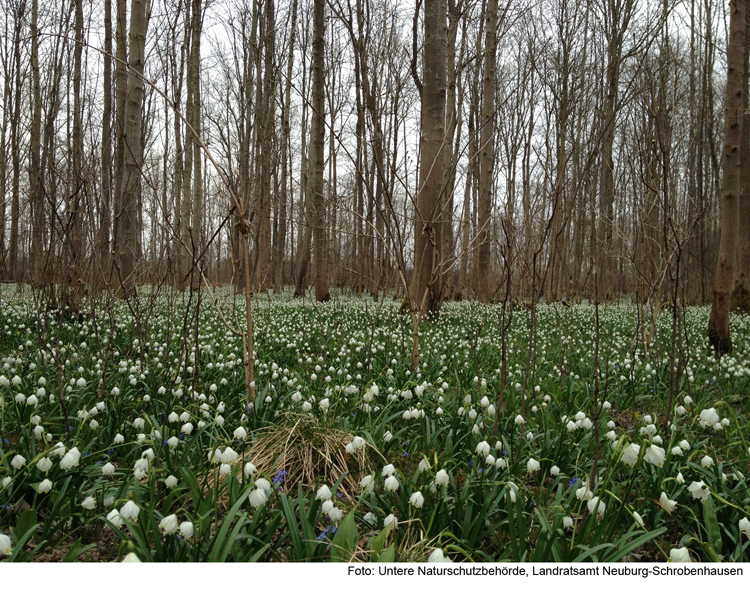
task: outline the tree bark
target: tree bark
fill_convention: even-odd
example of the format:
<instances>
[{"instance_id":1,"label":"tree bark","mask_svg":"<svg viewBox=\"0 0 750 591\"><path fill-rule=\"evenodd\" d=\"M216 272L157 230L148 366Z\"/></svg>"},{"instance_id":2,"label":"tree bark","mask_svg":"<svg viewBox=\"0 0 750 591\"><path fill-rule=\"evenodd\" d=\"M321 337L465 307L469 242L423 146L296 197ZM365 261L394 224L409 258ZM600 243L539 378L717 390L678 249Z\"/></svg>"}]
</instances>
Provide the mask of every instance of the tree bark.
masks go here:
<instances>
[{"instance_id":1,"label":"tree bark","mask_svg":"<svg viewBox=\"0 0 750 591\"><path fill-rule=\"evenodd\" d=\"M744 45L743 89L744 89L742 110L743 116L741 145L740 150L740 189L738 225L737 266L733 292L731 302L731 309L743 313L750 313L750 113L748 102L748 88L750 84L750 9L746 8L746 19Z\"/></svg>"},{"instance_id":2,"label":"tree bark","mask_svg":"<svg viewBox=\"0 0 750 591\"><path fill-rule=\"evenodd\" d=\"M730 30L727 54L727 77L725 105L725 133L722 163L723 177L721 223L721 235L718 262L713 290L713 300L708 327L708 335L710 343L719 357L732 351L732 343L729 326L730 297L734 279L738 228L739 201L741 190L741 143L743 135L743 104L747 89L744 85L744 49L747 6L744 0L730 0Z\"/></svg>"},{"instance_id":3,"label":"tree bark","mask_svg":"<svg viewBox=\"0 0 750 591\"><path fill-rule=\"evenodd\" d=\"M490 229L493 187L493 177L495 157L494 138L497 36L498 0L488 0L485 44L480 139L480 166L478 224L478 264L480 271L478 277L478 298L481 303L490 303L493 293L491 278L491 252Z\"/></svg>"},{"instance_id":4,"label":"tree bark","mask_svg":"<svg viewBox=\"0 0 750 591\"><path fill-rule=\"evenodd\" d=\"M119 209L116 213L119 230L118 235L116 258L117 272L117 292L120 297L129 297L135 294L135 275L138 262L139 205L141 201L141 177L143 161L142 142L142 102L144 83L142 76L145 56L145 41L148 24L148 17L146 11L147 0L132 0L130 21L128 61L127 89L123 122L124 129L118 130L121 135L121 144L124 150L123 173Z\"/></svg>"},{"instance_id":5,"label":"tree bark","mask_svg":"<svg viewBox=\"0 0 750 591\"><path fill-rule=\"evenodd\" d=\"M433 290L439 268L440 245L436 241L436 225L439 220L443 178L444 162L442 152L445 135L446 75L446 24L447 6L445 0L425 0L424 24L425 28L421 114L420 164L415 222L415 241L414 268L410 290L411 307L422 314L437 311L440 303Z\"/></svg>"}]
</instances>

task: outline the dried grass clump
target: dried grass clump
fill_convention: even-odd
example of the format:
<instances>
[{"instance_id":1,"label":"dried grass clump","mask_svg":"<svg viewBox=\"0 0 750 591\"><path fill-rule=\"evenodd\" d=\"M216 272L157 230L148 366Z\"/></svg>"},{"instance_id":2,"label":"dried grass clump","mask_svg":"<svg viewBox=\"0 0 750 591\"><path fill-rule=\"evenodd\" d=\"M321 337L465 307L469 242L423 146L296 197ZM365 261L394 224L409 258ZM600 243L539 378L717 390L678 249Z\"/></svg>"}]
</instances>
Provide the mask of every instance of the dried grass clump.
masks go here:
<instances>
[{"instance_id":1,"label":"dried grass clump","mask_svg":"<svg viewBox=\"0 0 750 591\"><path fill-rule=\"evenodd\" d=\"M287 473L284 482L284 490L289 491L296 491L299 482L305 487L310 487L315 483L333 485L343 474L348 473L339 486L338 492L350 499L356 496L361 478L372 472L372 466L365 452L366 446L353 455L346 454L344 447L355 437L350 433L342 430L330 428L322 424L315 418L308 415L294 414L288 416L286 422L280 425L266 428L255 432L256 442L249 454L249 458L259 471L273 475L284 469Z\"/></svg>"}]
</instances>

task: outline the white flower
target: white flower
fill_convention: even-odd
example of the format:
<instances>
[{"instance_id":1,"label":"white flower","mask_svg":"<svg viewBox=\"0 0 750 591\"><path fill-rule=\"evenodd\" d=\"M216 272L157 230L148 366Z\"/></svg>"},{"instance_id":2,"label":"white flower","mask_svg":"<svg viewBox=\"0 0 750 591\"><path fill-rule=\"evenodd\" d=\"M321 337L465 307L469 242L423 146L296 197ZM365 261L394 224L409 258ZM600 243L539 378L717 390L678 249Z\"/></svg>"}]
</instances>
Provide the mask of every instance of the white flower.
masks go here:
<instances>
[{"instance_id":1,"label":"white flower","mask_svg":"<svg viewBox=\"0 0 750 591\"><path fill-rule=\"evenodd\" d=\"M367 475L360 481L360 485L364 490L364 492L368 493L372 491L374 487L373 476L371 475Z\"/></svg>"},{"instance_id":2,"label":"white flower","mask_svg":"<svg viewBox=\"0 0 750 591\"><path fill-rule=\"evenodd\" d=\"M589 490L587 482L584 481L580 483L575 493L578 500L589 499L593 499L593 492Z\"/></svg>"},{"instance_id":3,"label":"white flower","mask_svg":"<svg viewBox=\"0 0 750 591\"><path fill-rule=\"evenodd\" d=\"M12 477L8 476L2 479L2 488L6 488L10 485L12 481Z\"/></svg>"},{"instance_id":4,"label":"white flower","mask_svg":"<svg viewBox=\"0 0 750 591\"><path fill-rule=\"evenodd\" d=\"M257 508L264 504L267 500L266 493L262 488L256 488L251 492L249 496L249 500L251 504L254 508Z\"/></svg>"},{"instance_id":5,"label":"white flower","mask_svg":"<svg viewBox=\"0 0 750 591\"><path fill-rule=\"evenodd\" d=\"M37 468L41 471L46 473L51 469L53 465L52 461L48 457L44 457L37 462Z\"/></svg>"},{"instance_id":6,"label":"white flower","mask_svg":"<svg viewBox=\"0 0 750 591\"><path fill-rule=\"evenodd\" d=\"M192 522L188 521L185 521L181 523L179 528L180 534L185 540L192 538L194 534L194 527Z\"/></svg>"},{"instance_id":7,"label":"white flower","mask_svg":"<svg viewBox=\"0 0 750 591\"><path fill-rule=\"evenodd\" d=\"M318 490L316 496L316 500L327 500L331 499L332 495L331 491L327 485L322 485Z\"/></svg>"},{"instance_id":8,"label":"white flower","mask_svg":"<svg viewBox=\"0 0 750 591\"><path fill-rule=\"evenodd\" d=\"M532 458L530 458L527 463L527 472L530 473L541 470L540 469L540 463L536 460Z\"/></svg>"},{"instance_id":9,"label":"white flower","mask_svg":"<svg viewBox=\"0 0 750 591\"><path fill-rule=\"evenodd\" d=\"M188 422L188 423L183 424L181 428L181 432L187 435L191 434L194 428L192 424Z\"/></svg>"},{"instance_id":10,"label":"white flower","mask_svg":"<svg viewBox=\"0 0 750 591\"><path fill-rule=\"evenodd\" d=\"M90 496L88 496L81 502L81 506L85 509L90 511L95 509L96 507L96 501L94 497Z\"/></svg>"},{"instance_id":11,"label":"white flower","mask_svg":"<svg viewBox=\"0 0 750 591\"><path fill-rule=\"evenodd\" d=\"M676 502L669 499L665 492L662 492L659 500L659 504L663 507L670 512L674 511L677 505Z\"/></svg>"},{"instance_id":12,"label":"white flower","mask_svg":"<svg viewBox=\"0 0 750 591\"><path fill-rule=\"evenodd\" d=\"M384 527L387 528L391 525L394 530L398 527L398 521L397 517L392 514L389 514L384 520Z\"/></svg>"},{"instance_id":13,"label":"white flower","mask_svg":"<svg viewBox=\"0 0 750 591\"><path fill-rule=\"evenodd\" d=\"M120 434L117 434L114 439L114 444L117 445L124 443L124 436Z\"/></svg>"},{"instance_id":14,"label":"white flower","mask_svg":"<svg viewBox=\"0 0 750 591\"><path fill-rule=\"evenodd\" d=\"M177 516L175 514L171 514L160 521L159 526L160 531L164 534L173 534L177 532L179 525Z\"/></svg>"},{"instance_id":15,"label":"white flower","mask_svg":"<svg viewBox=\"0 0 750 591\"><path fill-rule=\"evenodd\" d=\"M515 423L518 425L523 425L525 422L524 418L523 418L520 414L515 417Z\"/></svg>"},{"instance_id":16,"label":"white flower","mask_svg":"<svg viewBox=\"0 0 750 591\"><path fill-rule=\"evenodd\" d=\"M140 508L132 501L128 501L119 511L120 515L123 519L129 519L133 521L137 521L140 512Z\"/></svg>"},{"instance_id":17,"label":"white flower","mask_svg":"<svg viewBox=\"0 0 750 591\"><path fill-rule=\"evenodd\" d=\"M392 463L387 465L383 467L382 474L385 478L386 477L392 476L395 472L395 468Z\"/></svg>"},{"instance_id":18,"label":"white flower","mask_svg":"<svg viewBox=\"0 0 750 591\"><path fill-rule=\"evenodd\" d=\"M558 466L554 465L550 470L550 475L554 476L558 476L560 472L560 470Z\"/></svg>"},{"instance_id":19,"label":"white flower","mask_svg":"<svg viewBox=\"0 0 750 591\"><path fill-rule=\"evenodd\" d=\"M397 491L400 485L398 479L393 475L386 478L384 484L385 488L390 491Z\"/></svg>"},{"instance_id":20,"label":"white flower","mask_svg":"<svg viewBox=\"0 0 750 591\"><path fill-rule=\"evenodd\" d=\"M173 475L169 475L165 480L165 484L168 488L172 488L178 484L178 479Z\"/></svg>"},{"instance_id":21,"label":"white flower","mask_svg":"<svg viewBox=\"0 0 750 591\"><path fill-rule=\"evenodd\" d=\"M640 446L632 442L629 446L624 449L622 457L622 461L630 466L634 466L639 457L640 451Z\"/></svg>"},{"instance_id":22,"label":"white flower","mask_svg":"<svg viewBox=\"0 0 750 591\"><path fill-rule=\"evenodd\" d=\"M486 456L485 460L485 464L489 466L494 465L495 465L496 459L492 454L490 454Z\"/></svg>"},{"instance_id":23,"label":"white flower","mask_svg":"<svg viewBox=\"0 0 750 591\"><path fill-rule=\"evenodd\" d=\"M714 407L708 409L704 409L700 414L700 422L701 427L711 427L720 424L720 418Z\"/></svg>"},{"instance_id":24,"label":"white flower","mask_svg":"<svg viewBox=\"0 0 750 591\"><path fill-rule=\"evenodd\" d=\"M333 507L328 513L328 517L332 522L336 522L338 521L342 518L344 514L342 510L336 507Z\"/></svg>"},{"instance_id":25,"label":"white flower","mask_svg":"<svg viewBox=\"0 0 750 591\"><path fill-rule=\"evenodd\" d=\"M481 455L486 456L489 454L490 450L490 444L485 441L483 441L478 444L476 448L476 452Z\"/></svg>"},{"instance_id":26,"label":"white flower","mask_svg":"<svg viewBox=\"0 0 750 591\"><path fill-rule=\"evenodd\" d=\"M681 456L683 455L683 451L681 447L680 446L676 446L672 448L671 453L673 455Z\"/></svg>"},{"instance_id":27,"label":"white flower","mask_svg":"<svg viewBox=\"0 0 750 591\"><path fill-rule=\"evenodd\" d=\"M714 465L714 461L711 457L707 455L703 457L701 461L701 465L704 467L710 467Z\"/></svg>"},{"instance_id":28,"label":"white flower","mask_svg":"<svg viewBox=\"0 0 750 591\"><path fill-rule=\"evenodd\" d=\"M233 464L237 461L239 457L238 453L234 451L231 447L227 447L221 454L221 461L228 464Z\"/></svg>"},{"instance_id":29,"label":"white flower","mask_svg":"<svg viewBox=\"0 0 750 591\"><path fill-rule=\"evenodd\" d=\"M599 515L603 515L605 511L606 507L605 503L597 496L595 496L587 502L587 506L588 510L592 513L596 510Z\"/></svg>"},{"instance_id":30,"label":"white flower","mask_svg":"<svg viewBox=\"0 0 750 591\"><path fill-rule=\"evenodd\" d=\"M571 529L573 526L574 522L572 518L568 516L567 516L563 518L563 525L565 529Z\"/></svg>"},{"instance_id":31,"label":"white flower","mask_svg":"<svg viewBox=\"0 0 750 591\"><path fill-rule=\"evenodd\" d=\"M645 461L662 468L665 460L665 450L660 447L655 445L651 445L646 451L644 458Z\"/></svg>"},{"instance_id":32,"label":"white flower","mask_svg":"<svg viewBox=\"0 0 750 591\"><path fill-rule=\"evenodd\" d=\"M237 439L244 441L247 437L247 431L241 426L234 431L233 436L236 440Z\"/></svg>"},{"instance_id":33,"label":"white flower","mask_svg":"<svg viewBox=\"0 0 750 591\"><path fill-rule=\"evenodd\" d=\"M441 485L447 486L450 481L450 477L445 469L440 469L442 470L438 471L435 478L436 484Z\"/></svg>"},{"instance_id":34,"label":"white flower","mask_svg":"<svg viewBox=\"0 0 750 591\"><path fill-rule=\"evenodd\" d=\"M684 481L684 477L681 472L678 472L678 474L676 478L676 480L678 483L679 484L684 484L685 480Z\"/></svg>"},{"instance_id":35,"label":"white flower","mask_svg":"<svg viewBox=\"0 0 750 591\"><path fill-rule=\"evenodd\" d=\"M642 518L638 512L637 511L633 511L633 517L638 526L643 527L644 527L644 522Z\"/></svg>"},{"instance_id":36,"label":"white flower","mask_svg":"<svg viewBox=\"0 0 750 591\"><path fill-rule=\"evenodd\" d=\"M692 494L694 499L700 499L703 503L710 496L711 492L708 486L701 480L692 482L688 489Z\"/></svg>"},{"instance_id":37,"label":"white flower","mask_svg":"<svg viewBox=\"0 0 750 591\"><path fill-rule=\"evenodd\" d=\"M686 440L682 440L679 444L679 447L684 450L687 451L691 449L691 447L690 443Z\"/></svg>"},{"instance_id":38,"label":"white flower","mask_svg":"<svg viewBox=\"0 0 750 591\"><path fill-rule=\"evenodd\" d=\"M0 534L0 556L7 556L11 555L12 551L12 547L11 540L7 535Z\"/></svg>"},{"instance_id":39,"label":"white flower","mask_svg":"<svg viewBox=\"0 0 750 591\"><path fill-rule=\"evenodd\" d=\"M11 462L11 466L16 469L19 469L23 467L26 463L26 458L19 454L13 458Z\"/></svg>"},{"instance_id":40,"label":"white flower","mask_svg":"<svg viewBox=\"0 0 750 591\"><path fill-rule=\"evenodd\" d=\"M739 527L741 531L745 533L746 536L750 537L750 521L747 517L743 517L739 522Z\"/></svg>"},{"instance_id":41,"label":"white flower","mask_svg":"<svg viewBox=\"0 0 750 591\"><path fill-rule=\"evenodd\" d=\"M427 563L440 563L453 562L449 557L445 556L443 550L438 548L432 552L428 558Z\"/></svg>"},{"instance_id":42,"label":"white flower","mask_svg":"<svg viewBox=\"0 0 750 591\"><path fill-rule=\"evenodd\" d=\"M45 493L49 492L52 488L52 482L48 479L44 479L43 481L39 483L38 488L38 492L41 493Z\"/></svg>"},{"instance_id":43,"label":"white flower","mask_svg":"<svg viewBox=\"0 0 750 591\"><path fill-rule=\"evenodd\" d=\"M393 437L390 431L386 431L386 432L383 437L384 442L388 443L392 438Z\"/></svg>"},{"instance_id":44,"label":"white flower","mask_svg":"<svg viewBox=\"0 0 750 591\"><path fill-rule=\"evenodd\" d=\"M120 514L117 509L113 509L107 516L106 519L115 527L119 528L122 524L122 518Z\"/></svg>"},{"instance_id":45,"label":"white flower","mask_svg":"<svg viewBox=\"0 0 750 591\"><path fill-rule=\"evenodd\" d=\"M247 478L256 472L256 467L250 462L246 462L244 468L244 473Z\"/></svg>"},{"instance_id":46,"label":"white flower","mask_svg":"<svg viewBox=\"0 0 750 591\"><path fill-rule=\"evenodd\" d=\"M175 448L179 445L179 440L175 435L167 440L167 443L169 447L174 449Z\"/></svg>"},{"instance_id":47,"label":"white flower","mask_svg":"<svg viewBox=\"0 0 750 591\"><path fill-rule=\"evenodd\" d=\"M271 489L271 484L267 479L263 478L259 478L255 483L256 487L267 492Z\"/></svg>"},{"instance_id":48,"label":"white flower","mask_svg":"<svg viewBox=\"0 0 750 591\"><path fill-rule=\"evenodd\" d=\"M366 513L363 518L365 522L374 527L377 523L377 517L371 512Z\"/></svg>"},{"instance_id":49,"label":"white flower","mask_svg":"<svg viewBox=\"0 0 750 591\"><path fill-rule=\"evenodd\" d=\"M106 476L108 476L112 475L115 471L115 466L111 463L109 462L102 466L102 474Z\"/></svg>"},{"instance_id":50,"label":"white flower","mask_svg":"<svg viewBox=\"0 0 750 591\"><path fill-rule=\"evenodd\" d=\"M134 474L136 474L136 478L139 478L148 473L149 469L149 462L147 458L141 458L135 462L134 469Z\"/></svg>"},{"instance_id":51,"label":"white flower","mask_svg":"<svg viewBox=\"0 0 750 591\"><path fill-rule=\"evenodd\" d=\"M685 562L689 563L692 562L688 548L674 548L670 550L670 556L667 562Z\"/></svg>"},{"instance_id":52,"label":"white flower","mask_svg":"<svg viewBox=\"0 0 750 591\"><path fill-rule=\"evenodd\" d=\"M409 502L418 508L422 507L424 503L424 497L421 492L417 491L411 495Z\"/></svg>"}]
</instances>

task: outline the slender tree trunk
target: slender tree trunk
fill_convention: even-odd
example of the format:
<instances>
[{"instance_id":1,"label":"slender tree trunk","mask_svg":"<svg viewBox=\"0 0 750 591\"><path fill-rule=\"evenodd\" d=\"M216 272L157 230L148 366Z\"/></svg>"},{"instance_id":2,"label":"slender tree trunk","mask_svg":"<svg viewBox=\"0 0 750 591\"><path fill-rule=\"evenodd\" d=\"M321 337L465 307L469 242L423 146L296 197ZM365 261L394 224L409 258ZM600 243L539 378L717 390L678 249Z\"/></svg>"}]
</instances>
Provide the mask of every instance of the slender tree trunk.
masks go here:
<instances>
[{"instance_id":1,"label":"slender tree trunk","mask_svg":"<svg viewBox=\"0 0 750 591\"><path fill-rule=\"evenodd\" d=\"M734 280L736 251L738 240L738 225L739 203L741 191L741 143L743 135L743 108L744 98L748 90L744 83L744 50L747 6L744 0L732 0L730 4L730 31L727 55L727 77L725 107L725 133L722 163L723 177L723 187L721 221L721 237L719 251L719 257L713 291L713 300L708 327L709 341L718 356L732 352L732 343L729 327L730 298Z\"/></svg>"},{"instance_id":2,"label":"slender tree trunk","mask_svg":"<svg viewBox=\"0 0 750 591\"><path fill-rule=\"evenodd\" d=\"M326 221L324 193L324 151L325 129L324 93L325 0L314 0L313 11L313 38L312 121L310 137L310 158L312 198L312 218L314 241L315 293L317 302L329 300L328 261L328 249L326 237Z\"/></svg>"},{"instance_id":3,"label":"slender tree trunk","mask_svg":"<svg viewBox=\"0 0 750 591\"><path fill-rule=\"evenodd\" d=\"M103 98L101 168L100 215L97 245L99 267L95 269L95 275L107 276L106 272L110 267L110 246L111 224L112 190L112 47L112 0L105 0L104 11L104 41Z\"/></svg>"},{"instance_id":4,"label":"slender tree trunk","mask_svg":"<svg viewBox=\"0 0 750 591\"><path fill-rule=\"evenodd\" d=\"M19 238L21 161L21 140L19 132L19 125L21 110L22 85L21 78L21 24L25 21L26 2L20 2L17 6L17 10L15 14L14 49L13 57L15 80L13 107L13 115L11 119L11 141L13 176L12 181L11 212L11 223L8 259L9 277L15 281L19 281L21 275L18 268Z\"/></svg>"},{"instance_id":5,"label":"slender tree trunk","mask_svg":"<svg viewBox=\"0 0 750 591\"><path fill-rule=\"evenodd\" d=\"M281 292L285 262L286 227L287 223L287 190L289 183L288 151L290 134L290 115L291 85L293 68L297 21L298 0L293 0L290 27L290 35L285 83L282 120L281 157L282 170L281 179L281 188L279 198L279 220L276 253L274 284L274 290L277 294Z\"/></svg>"},{"instance_id":6,"label":"slender tree trunk","mask_svg":"<svg viewBox=\"0 0 750 591\"><path fill-rule=\"evenodd\" d=\"M496 68L498 9L498 0L488 0L485 45L480 140L480 166L478 227L478 263L480 271L478 279L478 298L481 303L489 303L493 295L492 280L490 269L491 257L490 227L493 189L493 177L495 156L494 141Z\"/></svg>"},{"instance_id":7,"label":"slender tree trunk","mask_svg":"<svg viewBox=\"0 0 750 591\"><path fill-rule=\"evenodd\" d=\"M137 256L139 227L139 205L141 201L141 177L143 161L142 128L143 69L145 56L145 41L148 24L148 17L146 11L147 0L132 0L130 21L127 89L124 118L124 127L121 131L121 142L124 148L123 176L118 217L118 250L116 254L118 296L129 297L135 294L135 275L139 261Z\"/></svg>"},{"instance_id":8,"label":"slender tree trunk","mask_svg":"<svg viewBox=\"0 0 750 591\"><path fill-rule=\"evenodd\" d=\"M731 309L745 313L750 313L750 112L748 104L748 89L750 82L750 9L746 8L746 22L744 44L744 62L742 86L744 90L742 110L743 115L742 132L740 151L740 189L738 227L737 262L736 275L732 297Z\"/></svg>"},{"instance_id":9,"label":"slender tree trunk","mask_svg":"<svg viewBox=\"0 0 750 591\"><path fill-rule=\"evenodd\" d=\"M191 260L190 286L192 290L199 290L201 280L199 263L196 259L201 251L201 229L203 217L203 192L202 155L196 138L191 137L193 150L193 188L192 195L193 199L190 226L190 240L189 247L192 253ZM193 0L191 21L192 25L191 55L190 64L192 87L191 93L192 99L192 106L191 110L192 118L191 125L199 138L202 132L201 117L201 92L200 75L201 47L200 42L202 31L202 0Z\"/></svg>"},{"instance_id":10,"label":"slender tree trunk","mask_svg":"<svg viewBox=\"0 0 750 591\"><path fill-rule=\"evenodd\" d=\"M275 9L273 0L266 0L265 5L265 23L263 45L263 80L261 102L259 109L259 129L258 133L261 171L258 196L257 249L257 263L255 269L255 284L263 291L271 285L273 274L271 259L272 244L271 239L271 190L273 139L275 120L275 103L274 99L275 87L274 55L275 51Z\"/></svg>"},{"instance_id":11,"label":"slender tree trunk","mask_svg":"<svg viewBox=\"0 0 750 591\"><path fill-rule=\"evenodd\" d=\"M42 283L42 275L44 267L43 246L44 200L43 192L44 188L40 158L41 150L41 129L42 107L40 73L39 69L38 6L38 0L32 0L31 33L32 42L31 57L33 96L33 104L30 137L30 147L31 153L29 174L30 194L33 216L31 259L33 274L33 282L36 287L40 287Z\"/></svg>"},{"instance_id":12,"label":"slender tree trunk","mask_svg":"<svg viewBox=\"0 0 750 591\"><path fill-rule=\"evenodd\" d=\"M425 0L425 11L424 15L425 31L421 113L420 164L415 222L415 241L414 270L410 290L411 308L421 314L437 311L440 303L433 290L439 268L440 244L436 243L436 225L439 221L444 163L442 152L445 135L446 75L446 24L447 6L445 0ZM418 350L412 353L412 367L418 357Z\"/></svg>"}]
</instances>

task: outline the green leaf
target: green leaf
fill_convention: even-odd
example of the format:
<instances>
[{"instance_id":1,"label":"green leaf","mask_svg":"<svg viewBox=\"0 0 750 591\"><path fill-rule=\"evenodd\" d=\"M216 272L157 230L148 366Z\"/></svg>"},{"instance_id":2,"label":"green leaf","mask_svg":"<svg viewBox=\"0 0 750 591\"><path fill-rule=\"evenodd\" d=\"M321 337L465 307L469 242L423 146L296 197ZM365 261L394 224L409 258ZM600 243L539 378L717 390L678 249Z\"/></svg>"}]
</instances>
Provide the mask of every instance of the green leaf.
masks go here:
<instances>
[{"instance_id":1,"label":"green leaf","mask_svg":"<svg viewBox=\"0 0 750 591\"><path fill-rule=\"evenodd\" d=\"M376 562L396 562L395 544L391 544L376 560Z\"/></svg>"},{"instance_id":2,"label":"green leaf","mask_svg":"<svg viewBox=\"0 0 750 591\"><path fill-rule=\"evenodd\" d=\"M708 535L708 541L717 554L720 554L722 549L722 540L715 508L712 498L708 497L703 505L704 519L705 525Z\"/></svg>"},{"instance_id":3,"label":"green leaf","mask_svg":"<svg viewBox=\"0 0 750 591\"><path fill-rule=\"evenodd\" d=\"M227 540L227 535L235 516L253 489L248 487L247 489L227 513L224 518L221 528L216 536L210 559L211 563L219 560L224 546L227 542L230 548L236 536L236 533Z\"/></svg>"},{"instance_id":4,"label":"green leaf","mask_svg":"<svg viewBox=\"0 0 750 591\"><path fill-rule=\"evenodd\" d=\"M96 544L90 544L81 548L81 541L79 538L71 547L63 559L63 562L74 562L82 555L88 551L96 547Z\"/></svg>"},{"instance_id":5,"label":"green leaf","mask_svg":"<svg viewBox=\"0 0 750 591\"><path fill-rule=\"evenodd\" d=\"M626 555L650 540L659 536L667 531L667 527L663 527L656 530L649 532L643 534L631 542L621 548L613 555L605 559L609 562L618 562Z\"/></svg>"},{"instance_id":6,"label":"green leaf","mask_svg":"<svg viewBox=\"0 0 750 591\"><path fill-rule=\"evenodd\" d=\"M331 562L349 562L356 549L358 540L358 529L354 517L354 512L349 512L343 519L336 532L333 539L333 548L331 554Z\"/></svg>"},{"instance_id":7,"label":"green leaf","mask_svg":"<svg viewBox=\"0 0 750 591\"><path fill-rule=\"evenodd\" d=\"M20 539L30 530L36 527L37 523L37 512L28 508L20 515L15 528L15 535Z\"/></svg>"}]
</instances>

